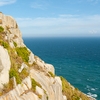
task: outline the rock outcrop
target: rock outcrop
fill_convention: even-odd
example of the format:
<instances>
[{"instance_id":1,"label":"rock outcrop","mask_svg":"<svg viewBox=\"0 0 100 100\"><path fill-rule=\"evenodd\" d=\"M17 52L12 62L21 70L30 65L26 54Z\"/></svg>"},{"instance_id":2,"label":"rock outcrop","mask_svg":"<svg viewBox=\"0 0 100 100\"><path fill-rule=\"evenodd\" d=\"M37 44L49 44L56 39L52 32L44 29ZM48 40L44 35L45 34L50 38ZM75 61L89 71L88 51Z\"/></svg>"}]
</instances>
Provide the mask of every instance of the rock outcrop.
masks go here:
<instances>
[{"instance_id":1,"label":"rock outcrop","mask_svg":"<svg viewBox=\"0 0 100 100\"><path fill-rule=\"evenodd\" d=\"M11 64L9 55L7 50L2 46L0 46L0 88L3 88L3 84L5 84L9 82L9 72Z\"/></svg>"},{"instance_id":2,"label":"rock outcrop","mask_svg":"<svg viewBox=\"0 0 100 100\"><path fill-rule=\"evenodd\" d=\"M74 90L76 89L72 86L63 78L55 75L55 71L53 65L45 63L45 62L31 52L31 50L29 50L23 42L22 38L21 33L15 20L11 16L7 16L2 13L0 13L0 100L94 100L94 98L89 97L80 91L78 90ZM67 86L67 90L66 88Z\"/></svg>"}]
</instances>

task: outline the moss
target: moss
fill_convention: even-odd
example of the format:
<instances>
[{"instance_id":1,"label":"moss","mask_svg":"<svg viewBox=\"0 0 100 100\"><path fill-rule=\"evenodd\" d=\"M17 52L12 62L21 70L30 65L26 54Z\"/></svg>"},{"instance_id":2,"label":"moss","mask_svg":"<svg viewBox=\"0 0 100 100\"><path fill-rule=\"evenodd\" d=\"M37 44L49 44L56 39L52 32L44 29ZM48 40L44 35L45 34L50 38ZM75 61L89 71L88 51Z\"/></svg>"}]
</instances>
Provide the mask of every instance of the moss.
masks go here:
<instances>
[{"instance_id":1,"label":"moss","mask_svg":"<svg viewBox=\"0 0 100 100\"><path fill-rule=\"evenodd\" d=\"M18 72L15 68L11 68L9 72L9 76L10 78L15 77L16 79L17 84L21 84L21 78Z\"/></svg>"},{"instance_id":2,"label":"moss","mask_svg":"<svg viewBox=\"0 0 100 100\"><path fill-rule=\"evenodd\" d=\"M51 72L50 71L48 72L51 76L52 77L54 78L56 76Z\"/></svg>"},{"instance_id":3,"label":"moss","mask_svg":"<svg viewBox=\"0 0 100 100\"><path fill-rule=\"evenodd\" d=\"M4 30L4 29L1 25L0 27L0 32L3 32Z\"/></svg>"},{"instance_id":4,"label":"moss","mask_svg":"<svg viewBox=\"0 0 100 100\"><path fill-rule=\"evenodd\" d=\"M80 100L80 98L83 100L90 100L90 98L88 97L76 88L74 89L73 90L72 85L71 85L66 81L68 80L66 80L62 77L60 77L62 82L62 90L63 94L67 97L68 100Z\"/></svg>"},{"instance_id":5,"label":"moss","mask_svg":"<svg viewBox=\"0 0 100 100\"><path fill-rule=\"evenodd\" d=\"M32 78L31 80L32 82L32 89L35 93L36 87L36 86L40 86L38 87L42 88L42 86Z\"/></svg>"},{"instance_id":6,"label":"moss","mask_svg":"<svg viewBox=\"0 0 100 100\"><path fill-rule=\"evenodd\" d=\"M15 42L13 42L14 46L17 47L17 43Z\"/></svg>"},{"instance_id":7,"label":"moss","mask_svg":"<svg viewBox=\"0 0 100 100\"><path fill-rule=\"evenodd\" d=\"M17 46L16 51L19 57L20 56L23 60L23 61L28 63L29 57L30 52L28 51L26 47L18 47Z\"/></svg>"}]
</instances>

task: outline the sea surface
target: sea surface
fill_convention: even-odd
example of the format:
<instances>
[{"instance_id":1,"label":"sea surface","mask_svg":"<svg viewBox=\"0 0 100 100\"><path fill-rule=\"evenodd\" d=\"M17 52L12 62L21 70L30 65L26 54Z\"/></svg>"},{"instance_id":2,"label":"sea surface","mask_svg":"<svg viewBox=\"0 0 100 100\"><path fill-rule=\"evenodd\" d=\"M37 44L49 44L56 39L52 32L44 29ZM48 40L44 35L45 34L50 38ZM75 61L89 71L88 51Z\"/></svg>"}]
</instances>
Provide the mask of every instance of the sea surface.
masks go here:
<instances>
[{"instance_id":1,"label":"sea surface","mask_svg":"<svg viewBox=\"0 0 100 100\"><path fill-rule=\"evenodd\" d=\"M94 97L98 100L100 100L100 38L96 38L97 37L93 38L24 38L24 42L27 46L34 54L38 56L47 63L53 64L55 68L56 74L57 75L65 77L70 83L83 92L89 95Z\"/></svg>"}]
</instances>

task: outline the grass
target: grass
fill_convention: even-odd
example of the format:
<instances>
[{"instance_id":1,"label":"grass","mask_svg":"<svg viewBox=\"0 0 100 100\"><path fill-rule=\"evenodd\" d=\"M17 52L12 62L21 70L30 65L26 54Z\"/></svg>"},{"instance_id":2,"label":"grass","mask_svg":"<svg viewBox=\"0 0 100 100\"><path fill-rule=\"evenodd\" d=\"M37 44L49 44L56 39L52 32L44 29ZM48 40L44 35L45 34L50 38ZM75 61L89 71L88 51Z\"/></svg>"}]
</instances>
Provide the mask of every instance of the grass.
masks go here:
<instances>
[{"instance_id":1,"label":"grass","mask_svg":"<svg viewBox=\"0 0 100 100\"><path fill-rule=\"evenodd\" d=\"M1 25L0 27L0 32L3 32L4 30L4 29Z\"/></svg>"},{"instance_id":2,"label":"grass","mask_svg":"<svg viewBox=\"0 0 100 100\"><path fill-rule=\"evenodd\" d=\"M7 42L2 41L1 45L5 48L8 49L9 45Z\"/></svg>"},{"instance_id":3,"label":"grass","mask_svg":"<svg viewBox=\"0 0 100 100\"><path fill-rule=\"evenodd\" d=\"M25 79L28 75L29 77L29 73L27 69L25 67L20 74L21 79Z\"/></svg>"},{"instance_id":4,"label":"grass","mask_svg":"<svg viewBox=\"0 0 100 100\"><path fill-rule=\"evenodd\" d=\"M16 56L15 49L10 48L9 51L10 58L11 62L11 68L9 72L9 75L11 79L14 75L15 76L17 84L20 84L23 79L29 75L29 73L25 67L20 74L18 71L18 70L21 66L22 62L23 64L22 58L17 55Z\"/></svg>"},{"instance_id":5,"label":"grass","mask_svg":"<svg viewBox=\"0 0 100 100\"><path fill-rule=\"evenodd\" d=\"M9 74L9 78L15 77L16 79L17 84L21 84L22 79L21 78L18 72L15 68L10 68Z\"/></svg>"},{"instance_id":6,"label":"grass","mask_svg":"<svg viewBox=\"0 0 100 100\"><path fill-rule=\"evenodd\" d=\"M88 97L76 88L73 90L72 86L66 81L68 80L66 80L62 77L60 77L62 82L62 90L63 94L67 97L67 100L80 100L80 98L83 100L90 100L90 98Z\"/></svg>"},{"instance_id":7,"label":"grass","mask_svg":"<svg viewBox=\"0 0 100 100\"><path fill-rule=\"evenodd\" d=\"M51 76L52 77L54 78L56 76L51 72L50 71L48 72Z\"/></svg>"},{"instance_id":8,"label":"grass","mask_svg":"<svg viewBox=\"0 0 100 100\"><path fill-rule=\"evenodd\" d=\"M13 89L13 82L10 78L9 83L3 85L4 87L1 93L1 95L2 95L9 92L9 91Z\"/></svg>"},{"instance_id":9,"label":"grass","mask_svg":"<svg viewBox=\"0 0 100 100\"><path fill-rule=\"evenodd\" d=\"M17 46L16 51L19 57L20 56L23 60L23 61L28 63L29 57L30 52L28 51L26 47L18 47Z\"/></svg>"},{"instance_id":10,"label":"grass","mask_svg":"<svg viewBox=\"0 0 100 100\"><path fill-rule=\"evenodd\" d=\"M14 46L17 47L17 43L15 42L13 42Z\"/></svg>"},{"instance_id":11,"label":"grass","mask_svg":"<svg viewBox=\"0 0 100 100\"><path fill-rule=\"evenodd\" d=\"M42 88L42 86L32 78L31 80L32 82L32 89L35 93L36 87L36 86L40 86L38 87Z\"/></svg>"}]
</instances>

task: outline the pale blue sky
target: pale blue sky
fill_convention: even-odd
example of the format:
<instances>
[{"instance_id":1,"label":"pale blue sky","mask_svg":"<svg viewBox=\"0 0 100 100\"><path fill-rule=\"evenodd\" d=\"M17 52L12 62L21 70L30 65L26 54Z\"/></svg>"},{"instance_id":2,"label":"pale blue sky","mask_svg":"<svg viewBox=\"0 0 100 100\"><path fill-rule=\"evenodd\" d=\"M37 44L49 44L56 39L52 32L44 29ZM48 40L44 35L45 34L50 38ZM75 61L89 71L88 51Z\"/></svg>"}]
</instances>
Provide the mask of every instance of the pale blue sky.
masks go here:
<instances>
[{"instance_id":1,"label":"pale blue sky","mask_svg":"<svg viewBox=\"0 0 100 100\"><path fill-rule=\"evenodd\" d=\"M66 37L73 36L71 37L87 36L85 37L92 36L100 36L100 0L0 0L0 11L7 15L10 15L14 17L18 23L19 26L22 33L23 37Z\"/></svg>"}]
</instances>

